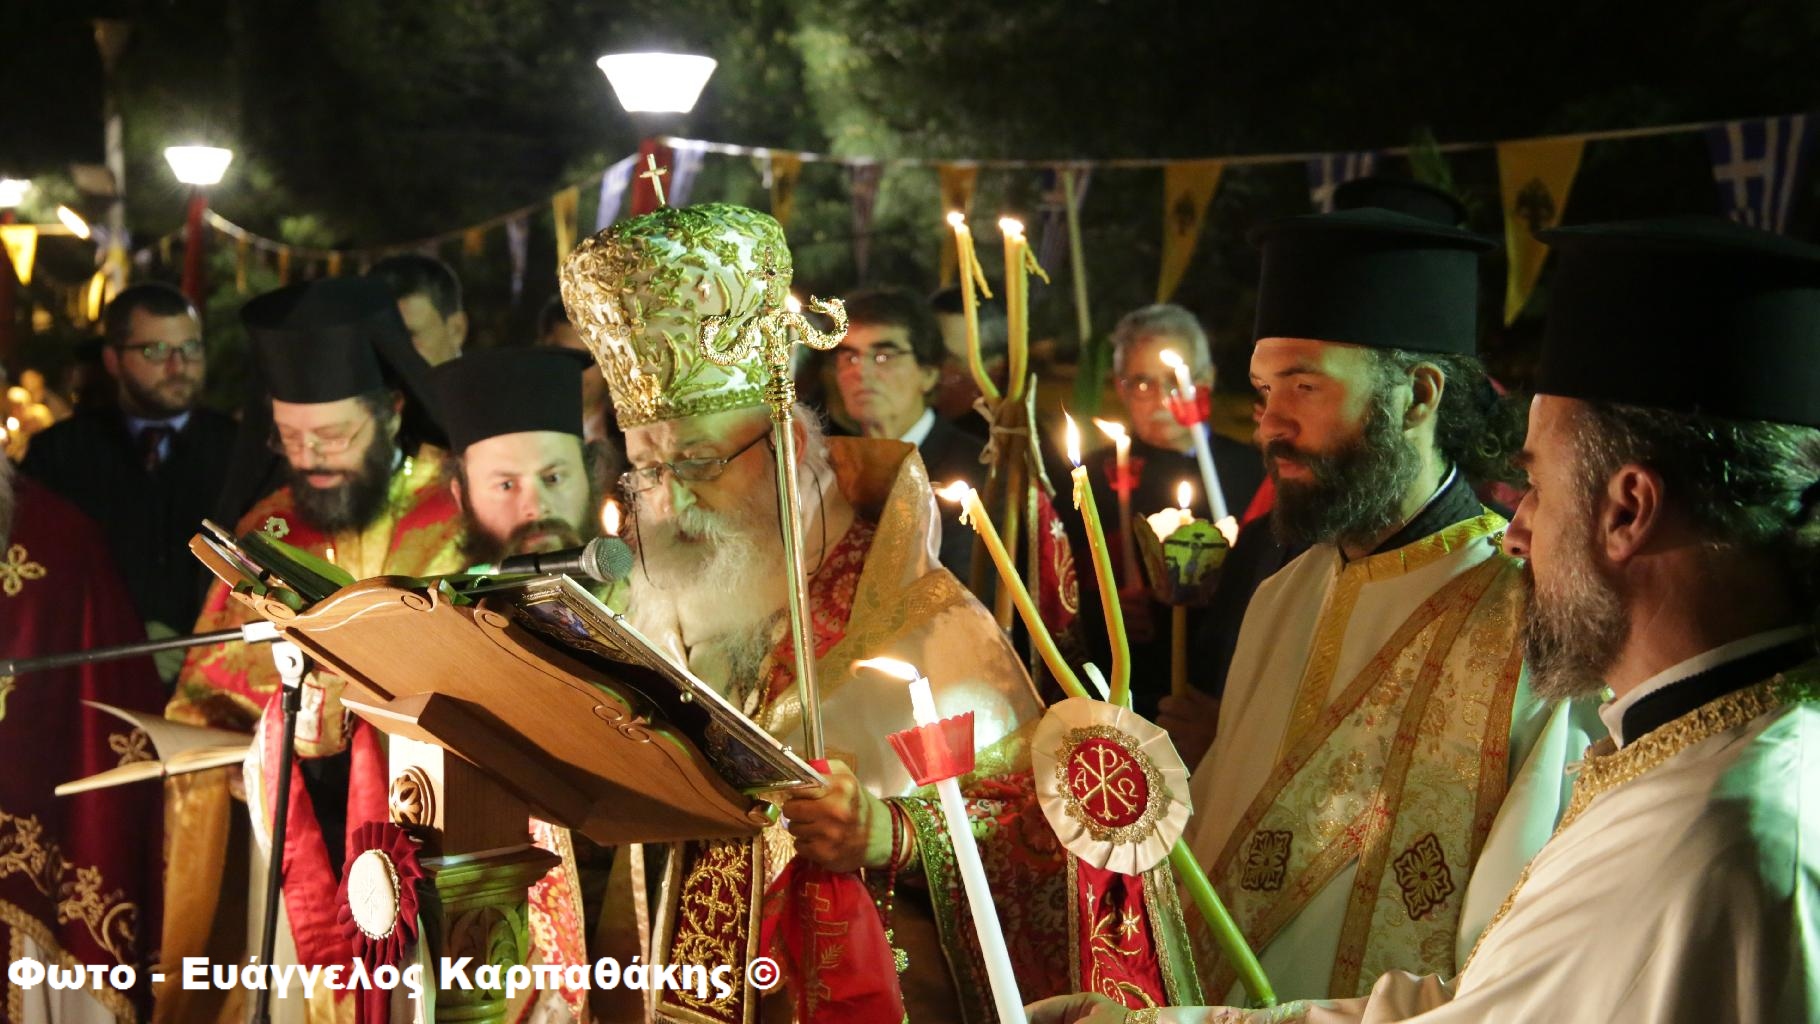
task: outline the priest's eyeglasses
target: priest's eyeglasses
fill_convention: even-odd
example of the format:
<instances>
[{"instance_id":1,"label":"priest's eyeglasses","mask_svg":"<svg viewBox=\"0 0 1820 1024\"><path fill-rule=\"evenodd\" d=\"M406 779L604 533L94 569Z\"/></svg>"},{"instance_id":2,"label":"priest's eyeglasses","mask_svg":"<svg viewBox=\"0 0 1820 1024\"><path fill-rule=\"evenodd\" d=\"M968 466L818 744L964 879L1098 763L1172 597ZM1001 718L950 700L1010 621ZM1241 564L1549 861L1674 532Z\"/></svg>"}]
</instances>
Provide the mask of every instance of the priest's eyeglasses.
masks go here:
<instances>
[{"instance_id":1,"label":"priest's eyeglasses","mask_svg":"<svg viewBox=\"0 0 1820 1024\"><path fill-rule=\"evenodd\" d=\"M674 462L659 462L655 465L633 469L620 474L618 482L623 491L629 494L635 494L651 490L660 484L666 470L677 479L686 483L711 481L721 476L729 465L741 457L762 441L769 442L772 433L767 429L726 457L685 459Z\"/></svg>"},{"instance_id":2,"label":"priest's eyeglasses","mask_svg":"<svg viewBox=\"0 0 1820 1024\"><path fill-rule=\"evenodd\" d=\"M118 346L122 350L136 353L148 362L154 364L165 364L172 355L180 355L185 362L201 362L206 354L204 343L199 339L192 339L179 343L162 342L140 343L124 343Z\"/></svg>"},{"instance_id":3,"label":"priest's eyeglasses","mask_svg":"<svg viewBox=\"0 0 1820 1024\"><path fill-rule=\"evenodd\" d=\"M341 435L325 437L309 434L288 438L275 431L268 437L267 447L275 453L291 456L300 455L307 450L318 455L334 456L346 453L375 420L368 418L365 422Z\"/></svg>"},{"instance_id":4,"label":"priest's eyeglasses","mask_svg":"<svg viewBox=\"0 0 1820 1024\"><path fill-rule=\"evenodd\" d=\"M879 346L866 351L845 347L835 349L831 355L837 368L846 368L859 366L863 360L870 361L874 366L885 367L901 358L913 355L910 350L886 346Z\"/></svg>"}]
</instances>

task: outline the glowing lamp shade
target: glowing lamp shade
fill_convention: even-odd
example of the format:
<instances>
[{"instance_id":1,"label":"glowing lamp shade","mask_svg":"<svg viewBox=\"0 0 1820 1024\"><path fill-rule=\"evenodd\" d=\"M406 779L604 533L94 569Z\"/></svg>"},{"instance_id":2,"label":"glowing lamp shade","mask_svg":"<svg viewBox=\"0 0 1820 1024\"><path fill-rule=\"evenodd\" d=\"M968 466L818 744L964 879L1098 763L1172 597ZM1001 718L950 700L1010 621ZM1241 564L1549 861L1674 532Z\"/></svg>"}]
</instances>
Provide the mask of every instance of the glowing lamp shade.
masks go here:
<instances>
[{"instance_id":1,"label":"glowing lamp shade","mask_svg":"<svg viewBox=\"0 0 1820 1024\"><path fill-rule=\"evenodd\" d=\"M612 54L600 57L596 62L606 76L621 106L629 113L686 113L692 110L717 64L713 58L697 55L645 52Z\"/></svg>"},{"instance_id":2,"label":"glowing lamp shade","mask_svg":"<svg viewBox=\"0 0 1820 1024\"><path fill-rule=\"evenodd\" d=\"M0 178L0 209L13 208L20 206L23 202L26 194L31 186L31 181L24 179Z\"/></svg>"},{"instance_id":3,"label":"glowing lamp shade","mask_svg":"<svg viewBox=\"0 0 1820 1024\"><path fill-rule=\"evenodd\" d=\"M232 151L224 148L201 146L175 146L164 149L164 155L175 176L181 183L193 186L211 186L219 183L232 159Z\"/></svg>"}]
</instances>

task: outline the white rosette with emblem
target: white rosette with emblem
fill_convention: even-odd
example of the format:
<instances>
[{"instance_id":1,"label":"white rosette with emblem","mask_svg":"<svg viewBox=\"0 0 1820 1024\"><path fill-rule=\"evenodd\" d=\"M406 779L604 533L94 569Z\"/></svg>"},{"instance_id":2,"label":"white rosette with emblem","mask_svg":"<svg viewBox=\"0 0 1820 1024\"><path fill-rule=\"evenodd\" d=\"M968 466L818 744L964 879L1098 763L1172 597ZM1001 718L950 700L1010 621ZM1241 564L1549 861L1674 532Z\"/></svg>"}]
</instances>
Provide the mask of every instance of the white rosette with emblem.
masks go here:
<instances>
[{"instance_id":1,"label":"white rosette with emblem","mask_svg":"<svg viewBox=\"0 0 1820 1024\"><path fill-rule=\"evenodd\" d=\"M1138 876L1164 861L1183 832L1190 814L1189 773L1166 732L1125 708L1098 700L1071 698L1052 705L1032 736L1032 763L1036 792L1043 811L1065 849L1091 866Z\"/></svg>"}]
</instances>

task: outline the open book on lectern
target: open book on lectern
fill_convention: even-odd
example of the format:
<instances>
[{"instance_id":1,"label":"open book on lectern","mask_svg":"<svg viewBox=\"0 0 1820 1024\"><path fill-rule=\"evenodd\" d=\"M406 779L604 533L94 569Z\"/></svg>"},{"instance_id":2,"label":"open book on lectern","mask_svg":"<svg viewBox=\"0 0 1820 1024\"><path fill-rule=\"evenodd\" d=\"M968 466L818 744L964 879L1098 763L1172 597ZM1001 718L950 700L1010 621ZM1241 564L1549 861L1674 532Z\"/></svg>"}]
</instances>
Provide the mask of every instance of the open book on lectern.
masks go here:
<instances>
[{"instance_id":1,"label":"open book on lectern","mask_svg":"<svg viewBox=\"0 0 1820 1024\"><path fill-rule=\"evenodd\" d=\"M755 832L765 819L760 795L819 784L821 778L808 764L568 576L489 577L464 574L426 581L389 576L350 583L342 571L264 534L235 539L212 525L191 543L192 551L247 604L317 661L345 679L343 704L386 733L437 744L480 768L550 821L576 829L602 843L721 838Z\"/></svg>"}]
</instances>

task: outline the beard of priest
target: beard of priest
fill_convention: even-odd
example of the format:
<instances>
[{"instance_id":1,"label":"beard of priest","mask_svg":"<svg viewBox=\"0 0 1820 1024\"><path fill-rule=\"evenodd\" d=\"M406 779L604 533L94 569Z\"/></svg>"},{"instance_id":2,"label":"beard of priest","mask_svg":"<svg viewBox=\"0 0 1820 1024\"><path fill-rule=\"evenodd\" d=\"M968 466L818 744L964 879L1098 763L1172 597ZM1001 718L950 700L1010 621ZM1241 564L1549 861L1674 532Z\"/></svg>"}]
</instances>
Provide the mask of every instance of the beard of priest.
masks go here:
<instances>
[{"instance_id":1,"label":"beard of priest","mask_svg":"<svg viewBox=\"0 0 1820 1024\"><path fill-rule=\"evenodd\" d=\"M1533 691L1516 656L1521 566L1496 548L1505 521L1479 504L1470 480L1495 469L1508 452L1475 358L1478 236L1378 209L1291 219L1267 230L1251 381L1258 398L1258 441L1278 494L1272 525L1280 542L1309 548L1259 587L1245 613L1211 750L1195 770L1189 841L1282 997L1355 996L1390 964L1427 964L1438 974L1452 971L1561 812L1563 771L1598 726L1589 705L1555 705ZM1233 1000L1235 975L1197 920L1191 922L1204 991L1214 999Z\"/></svg>"}]
</instances>

